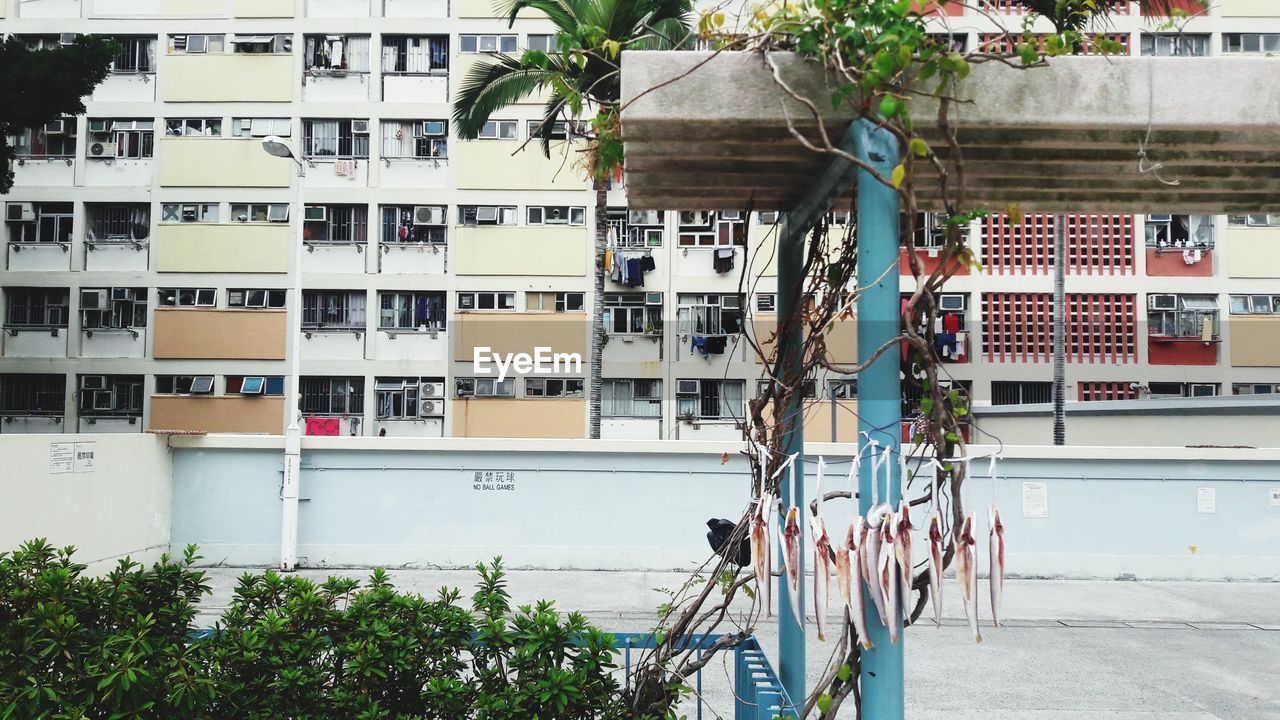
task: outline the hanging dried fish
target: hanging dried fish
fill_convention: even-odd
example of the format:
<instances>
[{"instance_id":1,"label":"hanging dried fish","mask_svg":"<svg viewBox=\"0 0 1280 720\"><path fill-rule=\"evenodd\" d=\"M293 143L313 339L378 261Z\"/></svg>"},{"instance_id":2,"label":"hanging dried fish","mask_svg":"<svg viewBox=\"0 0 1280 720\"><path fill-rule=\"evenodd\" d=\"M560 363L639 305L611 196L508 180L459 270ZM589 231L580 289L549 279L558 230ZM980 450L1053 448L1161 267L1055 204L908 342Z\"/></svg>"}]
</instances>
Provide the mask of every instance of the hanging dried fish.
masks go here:
<instances>
[{"instance_id":1,"label":"hanging dried fish","mask_svg":"<svg viewBox=\"0 0 1280 720\"><path fill-rule=\"evenodd\" d=\"M877 580L884 600L884 607L891 644L898 641L898 630L901 624L901 610L899 606L898 573L896 566L896 537L897 517L890 510L885 516L880 529L880 542Z\"/></svg>"},{"instance_id":2,"label":"hanging dried fish","mask_svg":"<svg viewBox=\"0 0 1280 720\"><path fill-rule=\"evenodd\" d=\"M798 521L799 511L798 507L793 506L788 509L782 534L784 552L783 557L789 593L788 599L793 613L798 624L803 627L803 613L799 599L800 584L799 571L800 556L802 540L802 532Z\"/></svg>"},{"instance_id":3,"label":"hanging dried fish","mask_svg":"<svg viewBox=\"0 0 1280 720\"><path fill-rule=\"evenodd\" d=\"M976 540L973 535L974 514L970 513L965 519L956 542L956 573L968 622L976 643L982 640L978 624L978 609L975 595L977 580Z\"/></svg>"},{"instance_id":4,"label":"hanging dried fish","mask_svg":"<svg viewBox=\"0 0 1280 720\"><path fill-rule=\"evenodd\" d=\"M990 562L990 574L989 578L993 625L999 628L1005 568L1005 551L1004 530L998 510L993 504L989 510L990 535L989 540Z\"/></svg>"}]
</instances>

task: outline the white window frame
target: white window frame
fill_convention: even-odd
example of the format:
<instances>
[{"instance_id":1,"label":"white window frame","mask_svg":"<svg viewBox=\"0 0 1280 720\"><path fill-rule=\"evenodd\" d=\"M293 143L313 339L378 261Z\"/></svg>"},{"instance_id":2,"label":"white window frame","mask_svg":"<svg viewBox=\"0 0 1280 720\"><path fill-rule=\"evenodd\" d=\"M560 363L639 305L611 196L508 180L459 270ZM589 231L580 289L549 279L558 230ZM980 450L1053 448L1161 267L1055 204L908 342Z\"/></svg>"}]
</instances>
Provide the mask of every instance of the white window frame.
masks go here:
<instances>
[{"instance_id":1,"label":"white window frame","mask_svg":"<svg viewBox=\"0 0 1280 720\"><path fill-rule=\"evenodd\" d=\"M222 137L223 119L219 117L206 117L204 118L165 118L164 123L166 136L173 137Z\"/></svg>"},{"instance_id":2,"label":"white window frame","mask_svg":"<svg viewBox=\"0 0 1280 720\"><path fill-rule=\"evenodd\" d=\"M581 226L585 225L585 207L565 206L526 206L527 225L558 225Z\"/></svg>"},{"instance_id":3,"label":"white window frame","mask_svg":"<svg viewBox=\"0 0 1280 720\"><path fill-rule=\"evenodd\" d=\"M458 205L458 224L469 227L503 225L504 226L513 226L517 224L518 215L516 206L494 206ZM492 214L493 220L485 218Z\"/></svg>"},{"instance_id":4,"label":"white window frame","mask_svg":"<svg viewBox=\"0 0 1280 720\"><path fill-rule=\"evenodd\" d=\"M605 379L602 391L602 417L660 419L662 415L662 379Z\"/></svg>"},{"instance_id":5,"label":"white window frame","mask_svg":"<svg viewBox=\"0 0 1280 720\"><path fill-rule=\"evenodd\" d=\"M160 224L183 223L219 223L220 203L163 203Z\"/></svg>"},{"instance_id":6,"label":"white window frame","mask_svg":"<svg viewBox=\"0 0 1280 720\"><path fill-rule=\"evenodd\" d=\"M518 122L515 120L490 120L485 122L478 134L476 139L483 140L518 140Z\"/></svg>"},{"instance_id":7,"label":"white window frame","mask_svg":"<svg viewBox=\"0 0 1280 720\"><path fill-rule=\"evenodd\" d=\"M266 118L236 117L232 119L230 134L234 137L251 138L260 138L270 136L291 137L292 120L288 118Z\"/></svg>"},{"instance_id":8,"label":"white window frame","mask_svg":"<svg viewBox=\"0 0 1280 720\"><path fill-rule=\"evenodd\" d=\"M524 397L534 399L581 398L585 396L585 381L581 378L526 377L525 380Z\"/></svg>"},{"instance_id":9,"label":"white window frame","mask_svg":"<svg viewBox=\"0 0 1280 720\"><path fill-rule=\"evenodd\" d=\"M1280 315L1280 294L1258 293L1250 293L1248 294L1233 294L1229 296L1230 315Z\"/></svg>"},{"instance_id":10,"label":"white window frame","mask_svg":"<svg viewBox=\"0 0 1280 720\"><path fill-rule=\"evenodd\" d=\"M717 335L731 335L741 332L742 318L740 297L736 294L704 293L678 293L677 298L677 321L680 335L712 336ZM739 330L732 333L724 331L724 310L737 311L739 319Z\"/></svg>"},{"instance_id":11,"label":"white window frame","mask_svg":"<svg viewBox=\"0 0 1280 720\"><path fill-rule=\"evenodd\" d=\"M554 312L558 313L573 312L585 312L585 293L573 291L564 292L560 291L525 291L526 303L525 310L531 312ZM552 301L553 307L547 307L549 297Z\"/></svg>"},{"instance_id":12,"label":"white window frame","mask_svg":"<svg viewBox=\"0 0 1280 720\"><path fill-rule=\"evenodd\" d=\"M246 288L226 289L228 308L261 309L283 309L287 307L287 291L282 289Z\"/></svg>"},{"instance_id":13,"label":"white window frame","mask_svg":"<svg viewBox=\"0 0 1280 720\"><path fill-rule=\"evenodd\" d=\"M455 398L515 398L515 378L508 377L499 382L495 377L457 377L455 381Z\"/></svg>"},{"instance_id":14,"label":"white window frame","mask_svg":"<svg viewBox=\"0 0 1280 720\"><path fill-rule=\"evenodd\" d=\"M458 291L457 296L457 312L512 312L516 310L514 291ZM481 307L487 303L491 307Z\"/></svg>"},{"instance_id":15,"label":"white window frame","mask_svg":"<svg viewBox=\"0 0 1280 720\"><path fill-rule=\"evenodd\" d=\"M289 211L290 207L288 203L231 203L230 208L230 221L238 223L287 223L289 219ZM237 214L238 209L244 214Z\"/></svg>"},{"instance_id":16,"label":"white window frame","mask_svg":"<svg viewBox=\"0 0 1280 720\"><path fill-rule=\"evenodd\" d=\"M459 47L458 52L462 54L479 53L516 53L518 49L519 36L515 34L461 34L459 38Z\"/></svg>"},{"instance_id":17,"label":"white window frame","mask_svg":"<svg viewBox=\"0 0 1280 720\"><path fill-rule=\"evenodd\" d=\"M687 380L677 380L676 407L676 418L682 419L691 414L694 420L703 421L743 420L745 410L745 381L740 379L696 379L697 393L684 393L680 392L682 382ZM725 408L724 392L726 385L739 387L739 395L742 399L742 407L734 408ZM706 392L707 385L715 385L717 389L715 395L719 414L704 413L705 396L710 393Z\"/></svg>"},{"instance_id":18,"label":"white window frame","mask_svg":"<svg viewBox=\"0 0 1280 720\"><path fill-rule=\"evenodd\" d=\"M225 34L171 34L167 36L167 46L170 54L218 54L225 53L227 44Z\"/></svg>"},{"instance_id":19,"label":"white window frame","mask_svg":"<svg viewBox=\"0 0 1280 720\"><path fill-rule=\"evenodd\" d=\"M603 322L606 334L612 336L662 335L662 293L606 293L604 297ZM638 333L631 330L636 324L637 318L642 329ZM625 330L615 330L620 323Z\"/></svg>"},{"instance_id":20,"label":"white window frame","mask_svg":"<svg viewBox=\"0 0 1280 720\"><path fill-rule=\"evenodd\" d=\"M217 288L176 287L157 288L157 307L217 307Z\"/></svg>"},{"instance_id":21,"label":"white window frame","mask_svg":"<svg viewBox=\"0 0 1280 720\"><path fill-rule=\"evenodd\" d=\"M156 375L155 395L213 395L215 391L215 381L213 375ZM162 381L171 386L168 390L161 390Z\"/></svg>"}]
</instances>

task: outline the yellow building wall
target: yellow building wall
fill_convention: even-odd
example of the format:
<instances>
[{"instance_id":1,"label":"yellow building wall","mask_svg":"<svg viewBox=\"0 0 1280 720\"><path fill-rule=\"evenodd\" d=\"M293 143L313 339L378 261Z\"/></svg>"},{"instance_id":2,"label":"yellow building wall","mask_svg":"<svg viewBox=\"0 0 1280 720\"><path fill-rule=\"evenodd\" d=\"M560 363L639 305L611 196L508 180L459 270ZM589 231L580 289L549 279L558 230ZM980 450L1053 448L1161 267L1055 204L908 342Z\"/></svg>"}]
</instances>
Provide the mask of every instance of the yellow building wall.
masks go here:
<instances>
[{"instance_id":1,"label":"yellow building wall","mask_svg":"<svg viewBox=\"0 0 1280 720\"><path fill-rule=\"evenodd\" d=\"M841 364L857 364L857 324L856 317L844 320L836 320L826 331L827 356L829 361ZM777 314L755 313L752 317L752 321L748 326L754 333L754 338L767 354L773 351L773 336L777 328Z\"/></svg>"},{"instance_id":2,"label":"yellow building wall","mask_svg":"<svg viewBox=\"0 0 1280 720\"><path fill-rule=\"evenodd\" d=\"M507 16L495 10L495 5L501 5L503 0L452 0L452 5L455 10L455 16L459 18L504 18ZM518 19L545 19L546 15L542 12L530 9L522 9L518 15ZM502 32L507 32L505 25Z\"/></svg>"},{"instance_id":3,"label":"yellow building wall","mask_svg":"<svg viewBox=\"0 0 1280 720\"><path fill-rule=\"evenodd\" d=\"M284 273L288 271L288 260L290 245L290 230L288 224L247 224L168 223L158 225L153 242L157 272L203 272Z\"/></svg>"},{"instance_id":4,"label":"yellow building wall","mask_svg":"<svg viewBox=\"0 0 1280 720\"><path fill-rule=\"evenodd\" d=\"M485 226L481 227L459 227L454 230L455 240L450 243L452 270L457 275L581 276L586 273L589 228L584 226Z\"/></svg>"},{"instance_id":5,"label":"yellow building wall","mask_svg":"<svg viewBox=\"0 0 1280 720\"><path fill-rule=\"evenodd\" d=\"M285 360L286 330L286 312L282 310L231 310L168 308L158 308L155 313L153 333L153 357L157 359L246 359Z\"/></svg>"},{"instance_id":6,"label":"yellow building wall","mask_svg":"<svg viewBox=\"0 0 1280 720\"><path fill-rule=\"evenodd\" d=\"M165 16L208 16L225 17L227 8L226 0L161 0L161 8L160 15Z\"/></svg>"},{"instance_id":7,"label":"yellow building wall","mask_svg":"<svg viewBox=\"0 0 1280 720\"><path fill-rule=\"evenodd\" d=\"M293 79L294 63L292 54L171 54L163 58L160 75L161 87L161 100L168 102L287 102L292 100L294 85Z\"/></svg>"},{"instance_id":8,"label":"yellow building wall","mask_svg":"<svg viewBox=\"0 0 1280 720\"><path fill-rule=\"evenodd\" d=\"M453 66L450 71L451 82L459 87L465 82L472 68L481 61L490 58L486 53L458 53L455 57ZM514 105L530 105L545 106L551 95L550 90L542 89L534 92L518 100ZM527 135L527 121L522 120L521 133L522 138ZM523 50L511 54L515 57L520 57Z\"/></svg>"},{"instance_id":9,"label":"yellow building wall","mask_svg":"<svg viewBox=\"0 0 1280 720\"><path fill-rule=\"evenodd\" d=\"M285 404L283 397L240 397L152 396L149 429L153 431L175 430L193 432L218 433L262 433L276 435L282 434Z\"/></svg>"},{"instance_id":10,"label":"yellow building wall","mask_svg":"<svg viewBox=\"0 0 1280 720\"><path fill-rule=\"evenodd\" d=\"M294 168L292 161L270 155L263 150L260 140L255 138L227 138L163 137L160 142L159 159L159 177L161 186L172 187L289 187Z\"/></svg>"},{"instance_id":11,"label":"yellow building wall","mask_svg":"<svg viewBox=\"0 0 1280 720\"><path fill-rule=\"evenodd\" d=\"M1232 315L1230 319L1230 362L1233 367L1280 367L1280 317L1255 317Z\"/></svg>"},{"instance_id":12,"label":"yellow building wall","mask_svg":"<svg viewBox=\"0 0 1280 720\"><path fill-rule=\"evenodd\" d=\"M586 175L576 164L581 160L582 153L574 152L569 142L552 143L550 159L546 158L536 142L531 142L518 152L522 141L477 140L453 142L450 148L450 164L454 171L458 189L471 190L562 190L581 191L588 187ZM525 127L519 131L522 138L528 133Z\"/></svg>"},{"instance_id":13,"label":"yellow building wall","mask_svg":"<svg viewBox=\"0 0 1280 720\"><path fill-rule=\"evenodd\" d=\"M240 18L291 18L295 16L295 0L234 0L233 15Z\"/></svg>"},{"instance_id":14,"label":"yellow building wall","mask_svg":"<svg viewBox=\"0 0 1280 720\"><path fill-rule=\"evenodd\" d=\"M582 399L485 399L466 398L453 400L453 437L554 438L585 438L586 401Z\"/></svg>"},{"instance_id":15,"label":"yellow building wall","mask_svg":"<svg viewBox=\"0 0 1280 720\"><path fill-rule=\"evenodd\" d=\"M1221 15L1227 17L1280 17L1280 4L1273 0L1216 0L1221 9Z\"/></svg>"},{"instance_id":16,"label":"yellow building wall","mask_svg":"<svg viewBox=\"0 0 1280 720\"><path fill-rule=\"evenodd\" d=\"M1228 226L1225 235L1227 274L1233 278L1280 278L1280 227L1258 227Z\"/></svg>"},{"instance_id":17,"label":"yellow building wall","mask_svg":"<svg viewBox=\"0 0 1280 720\"><path fill-rule=\"evenodd\" d=\"M575 353L582 357L584 374L587 370L587 342L589 326L586 313L515 313L463 312L455 314L451 331L454 337L455 361L473 362L475 347L488 347L497 354L522 353L533 355L535 347L546 347L557 353Z\"/></svg>"}]
</instances>

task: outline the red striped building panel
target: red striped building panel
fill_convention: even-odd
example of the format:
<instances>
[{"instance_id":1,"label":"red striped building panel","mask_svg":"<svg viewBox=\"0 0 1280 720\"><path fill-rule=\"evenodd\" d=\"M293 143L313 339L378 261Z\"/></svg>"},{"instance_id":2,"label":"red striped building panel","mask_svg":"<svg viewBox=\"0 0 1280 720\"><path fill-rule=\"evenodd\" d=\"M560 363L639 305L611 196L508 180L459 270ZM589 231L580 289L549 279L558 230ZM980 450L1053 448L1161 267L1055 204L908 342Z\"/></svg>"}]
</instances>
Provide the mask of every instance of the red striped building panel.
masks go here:
<instances>
[{"instance_id":1,"label":"red striped building panel","mask_svg":"<svg viewBox=\"0 0 1280 720\"><path fill-rule=\"evenodd\" d=\"M1067 294L1066 299L1067 361L1081 363L1137 363L1137 331L1136 296L1125 294ZM1052 358L1052 296L1048 293L982 293L982 315L984 323L983 351L988 362L1019 363L1049 362Z\"/></svg>"}]
</instances>

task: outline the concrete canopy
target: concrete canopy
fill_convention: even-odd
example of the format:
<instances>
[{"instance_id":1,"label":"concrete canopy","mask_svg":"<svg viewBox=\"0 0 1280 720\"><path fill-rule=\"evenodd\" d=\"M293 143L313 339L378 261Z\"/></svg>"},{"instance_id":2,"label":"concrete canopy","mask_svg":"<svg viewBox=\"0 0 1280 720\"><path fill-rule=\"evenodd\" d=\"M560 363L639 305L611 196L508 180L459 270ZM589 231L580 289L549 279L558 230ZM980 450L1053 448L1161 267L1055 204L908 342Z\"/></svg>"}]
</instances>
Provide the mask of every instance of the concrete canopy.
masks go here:
<instances>
[{"instance_id":1,"label":"concrete canopy","mask_svg":"<svg viewBox=\"0 0 1280 720\"><path fill-rule=\"evenodd\" d=\"M1240 213L1280 209L1280 65L1266 57L1215 58L1062 57L1029 71L993 62L978 64L957 91L964 101L953 114L967 173L967 205L1000 208L1014 201L1025 211ZM820 137L812 113L777 87L767 63L758 54L635 50L623 55L622 89L628 201L633 208L741 209L751 200L757 209L789 209L806 192L831 157L806 149L788 130L788 115L795 127L813 139ZM852 119L846 108L832 109L830 86L822 68L784 52L772 56L788 86L814 101L835 145ZM912 114L925 137L942 150L934 100L916 100ZM1152 174L1139 172L1139 147L1149 130L1148 159L1163 166L1160 176L1179 185L1165 185ZM919 175L917 189L922 208L938 208L936 184Z\"/></svg>"}]
</instances>

